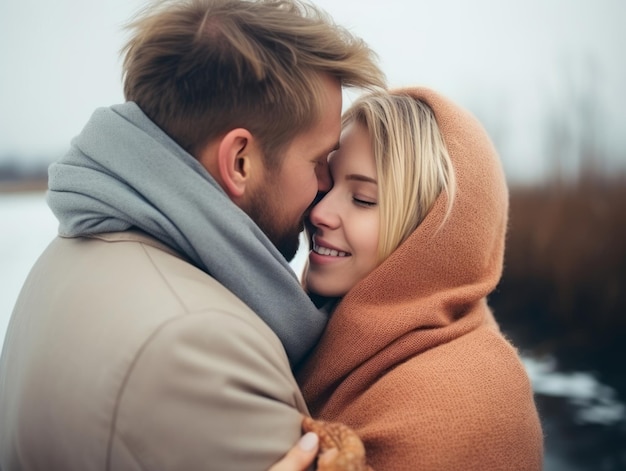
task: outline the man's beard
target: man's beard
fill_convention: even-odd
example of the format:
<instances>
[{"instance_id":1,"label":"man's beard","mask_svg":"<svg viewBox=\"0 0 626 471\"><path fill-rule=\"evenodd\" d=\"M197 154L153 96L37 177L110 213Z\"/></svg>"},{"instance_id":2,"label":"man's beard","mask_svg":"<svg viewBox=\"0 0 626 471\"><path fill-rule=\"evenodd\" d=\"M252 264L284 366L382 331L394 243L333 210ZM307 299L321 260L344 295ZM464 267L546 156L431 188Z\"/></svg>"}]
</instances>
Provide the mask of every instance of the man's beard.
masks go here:
<instances>
[{"instance_id":1,"label":"man's beard","mask_svg":"<svg viewBox=\"0 0 626 471\"><path fill-rule=\"evenodd\" d=\"M273 197L275 202L277 195L271 195L269 199L266 194L266 198L262 198L254 196L248 200L247 204L242 208L264 233L288 262L292 260L297 252L299 245L299 236L303 229L303 219L291 224L288 228L286 223L278 216L279 212L276 207L269 204Z\"/></svg>"}]
</instances>

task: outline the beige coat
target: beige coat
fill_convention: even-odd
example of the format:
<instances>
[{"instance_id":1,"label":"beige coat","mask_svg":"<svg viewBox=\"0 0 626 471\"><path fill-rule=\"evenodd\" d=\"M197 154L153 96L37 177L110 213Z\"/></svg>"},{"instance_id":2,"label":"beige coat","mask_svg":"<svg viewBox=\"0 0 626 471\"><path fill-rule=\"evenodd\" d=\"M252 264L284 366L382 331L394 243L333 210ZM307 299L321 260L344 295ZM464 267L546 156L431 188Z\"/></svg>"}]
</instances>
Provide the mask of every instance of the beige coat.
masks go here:
<instances>
[{"instance_id":1,"label":"beige coat","mask_svg":"<svg viewBox=\"0 0 626 471\"><path fill-rule=\"evenodd\" d=\"M214 470L261 471L281 457L300 436L301 413L307 411L281 343L263 321L222 285L153 239L134 231L83 238L54 240L32 270L15 307L0 363L0 468L4 470Z\"/></svg>"}]
</instances>

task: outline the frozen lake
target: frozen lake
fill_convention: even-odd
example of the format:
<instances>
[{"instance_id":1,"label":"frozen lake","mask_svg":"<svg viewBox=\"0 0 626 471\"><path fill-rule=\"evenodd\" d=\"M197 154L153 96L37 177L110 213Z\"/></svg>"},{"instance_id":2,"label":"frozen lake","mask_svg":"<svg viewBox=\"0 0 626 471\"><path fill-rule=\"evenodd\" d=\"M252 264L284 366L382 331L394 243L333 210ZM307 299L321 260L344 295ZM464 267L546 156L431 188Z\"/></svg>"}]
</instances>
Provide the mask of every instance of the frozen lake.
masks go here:
<instances>
[{"instance_id":1,"label":"frozen lake","mask_svg":"<svg viewBox=\"0 0 626 471\"><path fill-rule=\"evenodd\" d=\"M32 266L40 254L54 237L57 231L57 221L47 206L45 202L43 193L19 193L17 194L0 194L0 334L0 348L3 343L9 318L20 289Z\"/></svg>"}]
</instances>

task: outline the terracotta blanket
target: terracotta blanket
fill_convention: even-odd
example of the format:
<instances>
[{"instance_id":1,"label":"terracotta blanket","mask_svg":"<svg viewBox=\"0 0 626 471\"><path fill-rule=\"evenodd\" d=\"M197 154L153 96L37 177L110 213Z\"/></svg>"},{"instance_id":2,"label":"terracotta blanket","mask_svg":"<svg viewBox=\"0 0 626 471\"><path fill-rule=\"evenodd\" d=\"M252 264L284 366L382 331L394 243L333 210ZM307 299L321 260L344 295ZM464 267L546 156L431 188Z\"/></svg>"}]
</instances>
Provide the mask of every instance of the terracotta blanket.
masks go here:
<instances>
[{"instance_id":1,"label":"terracotta blanket","mask_svg":"<svg viewBox=\"0 0 626 471\"><path fill-rule=\"evenodd\" d=\"M457 194L452 214L441 229L447 198L442 195L424 221L403 245L346 296L337 307L317 348L296 374L314 418L345 423L357 432L365 444L368 462L375 470L467 470L538 470L542 469L543 441L542 432L529 380L515 349L501 334L486 302L486 297L496 286L501 276L508 211L508 191L498 155L483 128L472 115L435 92L425 89L404 89L393 93L409 93L426 101L434 111L453 162L457 178Z\"/></svg>"}]
</instances>

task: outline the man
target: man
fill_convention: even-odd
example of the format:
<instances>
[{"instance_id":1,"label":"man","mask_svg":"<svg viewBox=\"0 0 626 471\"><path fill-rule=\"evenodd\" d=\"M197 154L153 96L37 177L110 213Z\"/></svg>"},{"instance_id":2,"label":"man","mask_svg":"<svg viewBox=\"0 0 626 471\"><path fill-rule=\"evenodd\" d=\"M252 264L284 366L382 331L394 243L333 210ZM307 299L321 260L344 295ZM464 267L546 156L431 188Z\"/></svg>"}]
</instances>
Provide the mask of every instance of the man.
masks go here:
<instances>
[{"instance_id":1,"label":"man","mask_svg":"<svg viewBox=\"0 0 626 471\"><path fill-rule=\"evenodd\" d=\"M290 370L313 347L326 321L307 299L287 262L296 252L303 216L318 192L330 188L325 159L340 139L341 85L368 87L385 85L368 47L312 8L289 1L189 0L160 3L134 22L124 61L125 104L97 110L64 157L50 168L48 202L60 222L59 234L32 269L15 306L0 364L0 469L119 470L265 470L299 439L301 416L307 410Z\"/></svg>"}]
</instances>

